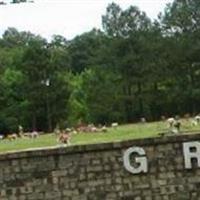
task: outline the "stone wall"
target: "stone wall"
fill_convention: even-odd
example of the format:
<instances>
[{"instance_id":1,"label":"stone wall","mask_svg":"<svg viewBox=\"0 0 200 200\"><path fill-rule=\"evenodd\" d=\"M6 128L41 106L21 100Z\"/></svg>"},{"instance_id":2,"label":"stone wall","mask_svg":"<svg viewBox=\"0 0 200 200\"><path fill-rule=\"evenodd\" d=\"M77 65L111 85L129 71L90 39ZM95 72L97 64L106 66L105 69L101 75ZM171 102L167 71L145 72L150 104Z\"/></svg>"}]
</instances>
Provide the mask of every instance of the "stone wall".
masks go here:
<instances>
[{"instance_id":1,"label":"stone wall","mask_svg":"<svg viewBox=\"0 0 200 200\"><path fill-rule=\"evenodd\" d=\"M122 142L92 145L72 146L65 148L57 148L1 154L0 155L0 200L60 200L185 200L196 200L200 199L200 169L194 166L193 169L186 170L184 166L183 147L183 142L192 141L200 141L200 133L193 135L189 135L157 138L134 140ZM132 174L125 169L123 163L123 155L124 151L133 146L143 147L146 152L148 163L148 172L140 174Z\"/></svg>"}]
</instances>

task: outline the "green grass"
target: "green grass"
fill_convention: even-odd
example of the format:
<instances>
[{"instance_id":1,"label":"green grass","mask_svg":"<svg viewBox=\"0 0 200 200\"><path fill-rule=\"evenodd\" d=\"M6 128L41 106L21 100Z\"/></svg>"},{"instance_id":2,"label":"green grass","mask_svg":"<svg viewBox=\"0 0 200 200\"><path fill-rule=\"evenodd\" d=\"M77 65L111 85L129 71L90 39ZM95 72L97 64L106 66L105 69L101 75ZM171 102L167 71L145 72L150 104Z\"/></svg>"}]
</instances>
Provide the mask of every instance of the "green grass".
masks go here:
<instances>
[{"instance_id":1,"label":"green grass","mask_svg":"<svg viewBox=\"0 0 200 200\"><path fill-rule=\"evenodd\" d=\"M139 138L154 137L158 136L159 133L168 131L166 123L162 122L154 122L150 123L147 123L143 124L137 123L133 124L123 125L120 126L115 129L113 128L109 128L107 133L83 133L72 135L71 144L72 145L77 145L97 143L102 143L109 142L120 141ZM57 140L55 135L53 134L45 134L47 135L42 135L35 139L31 139L25 138L24 139L20 138L14 141L12 141L4 140L0 141L0 152L4 152L11 151L28 149L46 147L54 146L58 146ZM189 122L184 122L181 123L185 125L182 126L182 132L189 131L196 131L200 130L200 125L198 126L192 127Z\"/></svg>"}]
</instances>

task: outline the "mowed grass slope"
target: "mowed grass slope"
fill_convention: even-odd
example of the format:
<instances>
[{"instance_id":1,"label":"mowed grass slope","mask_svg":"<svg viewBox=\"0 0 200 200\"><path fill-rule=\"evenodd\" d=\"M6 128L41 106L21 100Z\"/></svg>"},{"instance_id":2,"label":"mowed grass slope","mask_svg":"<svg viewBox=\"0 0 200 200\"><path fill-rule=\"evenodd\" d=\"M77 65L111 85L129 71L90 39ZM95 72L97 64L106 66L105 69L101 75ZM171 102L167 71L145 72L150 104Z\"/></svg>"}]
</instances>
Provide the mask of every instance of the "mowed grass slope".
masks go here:
<instances>
[{"instance_id":1,"label":"mowed grass slope","mask_svg":"<svg viewBox=\"0 0 200 200\"><path fill-rule=\"evenodd\" d=\"M108 128L108 131L105 133L81 133L73 135L72 134L71 145L77 145L97 143L104 143L108 142L121 141L125 140L143 138L160 136L158 134L162 132L166 132L170 130L168 130L166 122L153 122L151 123L143 123L145 124L138 123L125 125L121 125L115 129L116 128ZM55 134L46 134L42 135L35 139L25 138L20 138L14 141L2 140L0 142L0 152L3 152L20 150L45 147L59 146ZM194 127L188 122L182 121L182 132L196 131L200 130L200 125Z\"/></svg>"}]
</instances>

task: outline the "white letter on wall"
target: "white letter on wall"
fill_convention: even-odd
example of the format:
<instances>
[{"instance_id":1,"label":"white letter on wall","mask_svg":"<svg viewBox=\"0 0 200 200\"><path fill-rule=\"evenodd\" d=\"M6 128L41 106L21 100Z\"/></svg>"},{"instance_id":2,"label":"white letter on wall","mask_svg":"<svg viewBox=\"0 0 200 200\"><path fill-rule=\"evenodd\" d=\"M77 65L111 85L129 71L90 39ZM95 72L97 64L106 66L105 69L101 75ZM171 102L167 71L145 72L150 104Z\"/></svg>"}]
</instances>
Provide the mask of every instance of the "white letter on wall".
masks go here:
<instances>
[{"instance_id":1,"label":"white letter on wall","mask_svg":"<svg viewBox=\"0 0 200 200\"><path fill-rule=\"evenodd\" d=\"M191 163L192 158L193 158L197 159L198 167L200 167L200 142L185 142L187 143L183 143L184 160L185 164L185 168L187 169L191 169L192 167L192 161ZM192 150L193 148L193 152Z\"/></svg>"},{"instance_id":2,"label":"white letter on wall","mask_svg":"<svg viewBox=\"0 0 200 200\"><path fill-rule=\"evenodd\" d=\"M123 160L125 169L131 173L136 174L143 172L147 173L147 158L145 156L145 152L143 148L137 147L132 147L128 149L124 152ZM131 154L134 154L132 153L136 153L143 157L136 157L135 160L136 164L139 164L139 166L137 167L132 166L131 163Z\"/></svg>"}]
</instances>

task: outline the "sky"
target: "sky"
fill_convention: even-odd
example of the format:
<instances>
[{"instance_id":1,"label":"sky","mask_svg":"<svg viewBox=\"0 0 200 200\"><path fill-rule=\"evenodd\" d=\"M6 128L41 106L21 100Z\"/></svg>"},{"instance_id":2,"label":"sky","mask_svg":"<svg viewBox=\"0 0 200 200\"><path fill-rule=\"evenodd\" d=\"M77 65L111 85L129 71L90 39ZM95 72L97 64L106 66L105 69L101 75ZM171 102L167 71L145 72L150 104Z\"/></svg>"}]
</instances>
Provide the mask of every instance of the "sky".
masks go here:
<instances>
[{"instance_id":1,"label":"sky","mask_svg":"<svg viewBox=\"0 0 200 200\"><path fill-rule=\"evenodd\" d=\"M159 12L163 11L166 4L171 2L174 0L34 0L35 3L30 3L12 4L4 5L0 6L0 35L9 27L14 27L21 31L29 31L35 34L38 34L48 39L50 39L52 35L56 34L61 35L68 39L71 39L78 35L91 30L93 28L101 28L101 16L106 13L106 8L108 4L114 2L118 4L123 9L127 9L130 5L137 6L142 10L146 12L148 16L152 19L156 18ZM8 1L10 0L3 0Z\"/></svg>"}]
</instances>

